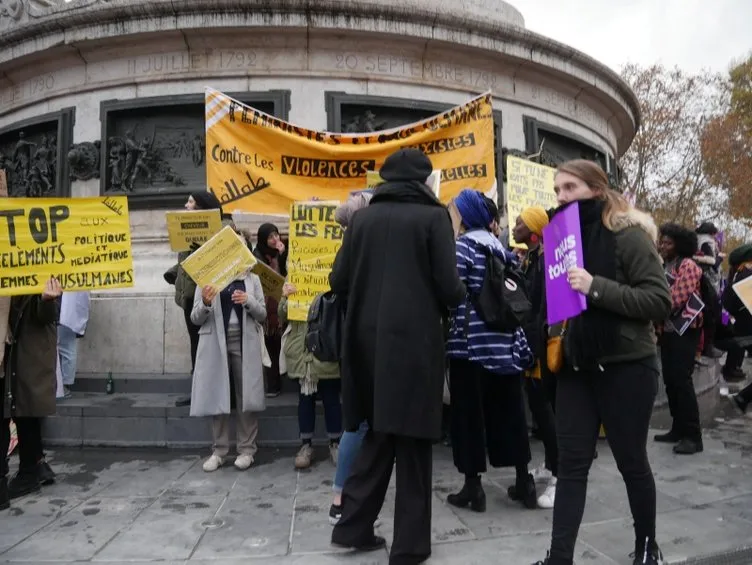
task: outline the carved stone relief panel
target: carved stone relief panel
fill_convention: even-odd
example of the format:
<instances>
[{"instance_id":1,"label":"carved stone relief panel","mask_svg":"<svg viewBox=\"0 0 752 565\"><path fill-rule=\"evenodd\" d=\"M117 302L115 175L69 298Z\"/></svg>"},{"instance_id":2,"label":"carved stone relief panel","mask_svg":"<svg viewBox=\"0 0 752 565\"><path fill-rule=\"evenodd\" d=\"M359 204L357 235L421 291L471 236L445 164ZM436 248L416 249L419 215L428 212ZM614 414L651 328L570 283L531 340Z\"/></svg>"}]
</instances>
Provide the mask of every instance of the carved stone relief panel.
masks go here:
<instances>
[{"instance_id":1,"label":"carved stone relief panel","mask_svg":"<svg viewBox=\"0 0 752 565\"><path fill-rule=\"evenodd\" d=\"M163 97L144 100L102 102L103 140L100 154L102 175L102 194L128 194L135 205L138 201L150 204L160 201L168 207L184 199L185 195L196 190L206 190L204 105L202 96L189 95L181 97ZM286 106L274 99L275 94L265 100L245 101L259 110L278 116Z\"/></svg>"},{"instance_id":2,"label":"carved stone relief panel","mask_svg":"<svg viewBox=\"0 0 752 565\"><path fill-rule=\"evenodd\" d=\"M68 179L66 156L72 133L72 108L63 111L16 123L0 131L0 168L6 171L9 196L16 197L43 197L66 196L70 194L70 183Z\"/></svg>"},{"instance_id":3,"label":"carved stone relief panel","mask_svg":"<svg viewBox=\"0 0 752 565\"><path fill-rule=\"evenodd\" d=\"M607 173L612 186L616 186L618 178L614 160L608 155L576 135L567 132L557 127L541 123L537 119L525 116L524 121L524 127L526 142L526 154L531 155L536 155L535 161L548 166L555 167L564 162L575 159L585 159L597 162Z\"/></svg>"}]
</instances>

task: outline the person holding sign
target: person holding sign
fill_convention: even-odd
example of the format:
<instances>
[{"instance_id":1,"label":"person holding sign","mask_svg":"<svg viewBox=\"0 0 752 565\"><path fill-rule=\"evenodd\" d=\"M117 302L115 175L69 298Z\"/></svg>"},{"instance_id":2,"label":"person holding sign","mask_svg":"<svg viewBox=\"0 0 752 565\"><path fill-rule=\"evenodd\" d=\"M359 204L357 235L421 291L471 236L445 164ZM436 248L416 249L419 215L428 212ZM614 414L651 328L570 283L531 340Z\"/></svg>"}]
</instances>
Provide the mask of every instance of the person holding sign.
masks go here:
<instances>
[{"instance_id":1,"label":"person holding sign","mask_svg":"<svg viewBox=\"0 0 752 565\"><path fill-rule=\"evenodd\" d=\"M557 375L556 416L559 462L550 555L535 565L571 565L585 505L589 469L592 465L601 422L607 431L607 439L626 486L635 530L635 564L658 565L664 561L656 540L656 488L646 449L650 420L657 389L658 366L654 324L667 318L671 310L671 296L656 245L657 229L651 217L633 208L623 196L609 188L608 177L598 164L587 160L575 160L561 164L555 173L555 190L560 214L571 202L578 202L584 268L571 267L566 274L570 287L587 298L587 309L568 320L564 341L562 367Z\"/></svg>"},{"instance_id":2,"label":"person holding sign","mask_svg":"<svg viewBox=\"0 0 752 565\"><path fill-rule=\"evenodd\" d=\"M432 441L440 438L445 360L443 317L464 299L465 290L456 270L453 229L449 213L425 183L434 167L421 150L403 148L388 157L379 173L385 182L377 187L369 205L353 216L329 279L332 291L347 299L341 363L345 428L353 432L367 419L369 426L342 493L342 515L332 533L333 544L365 550L383 549L386 540L374 534L374 523L383 504L396 461L397 475L393 542L389 561L392 565L423 562L431 555Z\"/></svg>"},{"instance_id":3,"label":"person holding sign","mask_svg":"<svg viewBox=\"0 0 752 565\"><path fill-rule=\"evenodd\" d=\"M196 291L196 284L180 265L199 247L196 245L193 249L178 253L178 262L164 274L164 279L170 284L175 286L175 302L183 310L185 323L190 342L190 349L192 372L195 368L196 355L199 339L198 332L199 328L191 320L191 314L194 304L194 295ZM189 197L184 206L187 211L200 210L222 210L221 204L215 195L208 191L194 191ZM190 398L175 401L178 407L190 404Z\"/></svg>"},{"instance_id":4,"label":"person holding sign","mask_svg":"<svg viewBox=\"0 0 752 565\"><path fill-rule=\"evenodd\" d=\"M748 305L743 302L734 287L752 278L752 244L745 244L732 251L729 256L729 270L727 286L723 294L723 306L730 315L732 322L733 340L744 340L748 343L752 343L752 316ZM724 369L725 379L730 380L728 375L736 373L741 376L741 380L747 377L742 369L746 350L752 356L752 346L735 343L728 349L728 355Z\"/></svg>"},{"instance_id":5,"label":"person holding sign","mask_svg":"<svg viewBox=\"0 0 752 565\"><path fill-rule=\"evenodd\" d=\"M257 275L247 272L221 290L211 286L196 289L191 321L199 327L199 342L193 379L190 415L195 416L212 416L213 453L203 466L205 472L215 471L224 464L229 451L230 412L236 409L237 455L234 464L238 470L248 469L253 463L257 447L258 419L256 413L265 409L262 363L262 324L267 316L262 286Z\"/></svg>"},{"instance_id":6,"label":"person holding sign","mask_svg":"<svg viewBox=\"0 0 752 565\"><path fill-rule=\"evenodd\" d=\"M673 423L669 432L655 436L655 442L674 443L674 453L690 455L703 451L703 446L699 410L692 376L694 372L696 355L700 341L703 323L702 306L698 307L693 304L693 295L696 299L700 295L703 272L693 259L697 246L697 237L694 232L675 224L661 225L659 249L664 261L666 274L671 290L673 316L663 324L660 340L662 373ZM679 326L686 321L689 327Z\"/></svg>"},{"instance_id":7,"label":"person holding sign","mask_svg":"<svg viewBox=\"0 0 752 565\"><path fill-rule=\"evenodd\" d=\"M267 318L265 324L265 341L273 366L264 368L266 393L267 397L277 397L281 392L281 379L279 361L281 350L281 339L284 329L278 317L278 301L274 298L267 295L266 299ZM269 267L276 273L285 278L287 277L287 250L278 229L274 224L266 223L259 227L257 234L257 243L253 252L255 257Z\"/></svg>"},{"instance_id":8,"label":"person holding sign","mask_svg":"<svg viewBox=\"0 0 752 565\"><path fill-rule=\"evenodd\" d=\"M555 397L555 375L551 374L547 366L547 333L542 316L545 311L545 279L542 240L543 230L549 223L548 213L541 207L529 207L522 210L513 230L513 238L519 244L524 244L528 249L522 267L528 285L528 291L532 307L532 313L530 321L523 329L535 359L535 364L532 370L526 372L525 387L530 411L538 427L539 436L543 442L545 450L545 462L533 471L534 479L547 481L546 491L538 498L538 506L542 508L553 508L556 492L558 453L553 405Z\"/></svg>"},{"instance_id":9,"label":"person holding sign","mask_svg":"<svg viewBox=\"0 0 752 565\"><path fill-rule=\"evenodd\" d=\"M44 458L41 428L43 418L56 413L56 383L57 341L56 326L59 316L59 299L62 293L61 285L55 278L46 280L44 292L40 295L12 297L8 325L9 332L3 366L0 371L3 395L0 401L0 510L8 507L10 500L39 490L42 484L52 484L56 476ZM20 460L18 472L11 481L7 481L8 467L7 454L10 441L10 417L16 422Z\"/></svg>"},{"instance_id":10,"label":"person holding sign","mask_svg":"<svg viewBox=\"0 0 752 565\"><path fill-rule=\"evenodd\" d=\"M516 266L516 259L490 231L494 219L481 192L464 189L454 201L462 219L462 233L456 243L456 261L460 278L467 288L467 298L452 314L447 350L450 366L450 396L452 404L451 437L454 465L466 477L461 491L447 497L447 503L462 508L468 507L477 512L486 512L486 497L479 476L487 471L486 458L493 467L514 467L516 471L516 484L508 490L510 497L521 502L529 508L535 508L537 503L535 483L527 468L531 455L523 399L523 372L533 365L533 356L521 326L505 331L490 329L481 316L475 296L479 296L487 268L489 252L501 260L506 267Z\"/></svg>"}]
</instances>

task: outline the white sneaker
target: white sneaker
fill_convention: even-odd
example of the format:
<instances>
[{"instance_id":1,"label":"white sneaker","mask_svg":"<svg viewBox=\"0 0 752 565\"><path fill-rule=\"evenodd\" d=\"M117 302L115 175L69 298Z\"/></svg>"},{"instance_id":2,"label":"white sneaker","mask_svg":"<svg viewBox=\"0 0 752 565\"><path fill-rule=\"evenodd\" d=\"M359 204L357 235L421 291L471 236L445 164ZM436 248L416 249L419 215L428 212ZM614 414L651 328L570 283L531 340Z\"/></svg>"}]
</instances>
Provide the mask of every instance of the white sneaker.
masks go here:
<instances>
[{"instance_id":1,"label":"white sneaker","mask_svg":"<svg viewBox=\"0 0 752 565\"><path fill-rule=\"evenodd\" d=\"M204 472L213 472L220 468L224 463L224 458L218 456L213 454L204 462L203 467Z\"/></svg>"},{"instance_id":2,"label":"white sneaker","mask_svg":"<svg viewBox=\"0 0 752 565\"><path fill-rule=\"evenodd\" d=\"M254 459L251 455L247 454L239 454L235 460L234 465L238 470L246 470L254 463Z\"/></svg>"},{"instance_id":3,"label":"white sneaker","mask_svg":"<svg viewBox=\"0 0 752 565\"><path fill-rule=\"evenodd\" d=\"M547 486L544 493L539 497L537 501L539 508L544 509L550 509L554 508L555 500L557 479L552 477Z\"/></svg>"},{"instance_id":4,"label":"white sneaker","mask_svg":"<svg viewBox=\"0 0 752 565\"><path fill-rule=\"evenodd\" d=\"M533 477L536 482L549 482L553 477L551 471L546 468L545 463L541 463L538 467L535 468L532 472Z\"/></svg>"},{"instance_id":5,"label":"white sneaker","mask_svg":"<svg viewBox=\"0 0 752 565\"><path fill-rule=\"evenodd\" d=\"M336 467L338 462L338 456L339 444L337 443L333 443L329 445L330 459L334 466Z\"/></svg>"}]
</instances>

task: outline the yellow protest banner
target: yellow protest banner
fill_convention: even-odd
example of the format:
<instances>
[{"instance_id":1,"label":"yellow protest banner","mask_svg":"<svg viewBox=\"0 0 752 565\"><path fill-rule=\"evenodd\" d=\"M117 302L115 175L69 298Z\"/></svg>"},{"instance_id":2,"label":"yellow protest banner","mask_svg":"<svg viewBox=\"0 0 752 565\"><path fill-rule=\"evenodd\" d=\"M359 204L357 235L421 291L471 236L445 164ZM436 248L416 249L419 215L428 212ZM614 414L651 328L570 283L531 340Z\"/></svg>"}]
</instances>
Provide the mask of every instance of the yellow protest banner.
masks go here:
<instances>
[{"instance_id":1,"label":"yellow protest banner","mask_svg":"<svg viewBox=\"0 0 752 565\"><path fill-rule=\"evenodd\" d=\"M91 198L0 198L0 295L6 296L41 293L47 280L55 276L66 291L132 287L134 283L129 216L127 196Z\"/></svg>"},{"instance_id":2,"label":"yellow protest banner","mask_svg":"<svg viewBox=\"0 0 752 565\"><path fill-rule=\"evenodd\" d=\"M278 301L281 299L285 280L283 277L263 262L257 261L251 271L259 277L263 290L265 296L272 298Z\"/></svg>"},{"instance_id":3,"label":"yellow protest banner","mask_svg":"<svg viewBox=\"0 0 752 565\"><path fill-rule=\"evenodd\" d=\"M400 148L417 147L429 156L435 169L441 170L441 198L446 204L464 188L472 188L495 196L496 186L493 115L490 92L438 115L407 126L386 131L360 134L344 134L314 131L299 127L263 113L212 89L206 89L206 158L207 184L222 203L224 211L246 210L267 214L286 214L292 202L316 199L323 201L344 201L352 191L360 190L374 181L367 172L379 170L388 156Z\"/></svg>"},{"instance_id":4,"label":"yellow protest banner","mask_svg":"<svg viewBox=\"0 0 752 565\"><path fill-rule=\"evenodd\" d=\"M334 214L339 202L293 202L290 213L290 231L288 265L288 281L296 287L297 292L288 298L288 319L295 321L306 321L309 309L316 296L330 290L328 279L335 257L341 246L344 233L343 229L334 219Z\"/></svg>"},{"instance_id":5,"label":"yellow protest banner","mask_svg":"<svg viewBox=\"0 0 752 565\"><path fill-rule=\"evenodd\" d=\"M507 185L506 189L507 203L507 214L509 225L509 236L510 244L516 247L526 247L516 243L513 238L512 231L518 217L524 209L533 206L541 206L547 210L558 206L554 189L554 183L555 169L517 157L507 156Z\"/></svg>"},{"instance_id":6,"label":"yellow protest banner","mask_svg":"<svg viewBox=\"0 0 752 565\"><path fill-rule=\"evenodd\" d=\"M176 252L187 251L195 244L202 245L222 229L221 214L220 210L197 210L193 211L173 211L165 213L171 250Z\"/></svg>"},{"instance_id":7,"label":"yellow protest banner","mask_svg":"<svg viewBox=\"0 0 752 565\"><path fill-rule=\"evenodd\" d=\"M246 271L255 265L256 260L245 242L230 226L226 226L180 264L199 288L211 285L220 290L224 288Z\"/></svg>"}]
</instances>

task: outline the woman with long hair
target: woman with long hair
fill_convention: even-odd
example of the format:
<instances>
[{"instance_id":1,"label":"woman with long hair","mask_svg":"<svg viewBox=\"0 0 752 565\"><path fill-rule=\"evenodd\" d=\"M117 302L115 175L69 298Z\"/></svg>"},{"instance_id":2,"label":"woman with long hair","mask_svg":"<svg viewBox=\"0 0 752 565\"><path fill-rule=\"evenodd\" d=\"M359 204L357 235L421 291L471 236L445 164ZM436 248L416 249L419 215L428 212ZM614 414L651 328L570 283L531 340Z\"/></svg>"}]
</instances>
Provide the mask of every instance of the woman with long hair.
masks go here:
<instances>
[{"instance_id":1,"label":"woman with long hair","mask_svg":"<svg viewBox=\"0 0 752 565\"><path fill-rule=\"evenodd\" d=\"M648 461L646 444L659 373L653 323L665 320L671 309L671 297L656 245L657 229L650 216L633 208L624 197L610 188L606 174L595 162L576 159L559 165L555 178L555 190L560 209L578 202L585 268L570 268L567 275L571 288L587 297L587 310L568 321L563 350L563 369L557 374L556 421L559 456L557 490L554 507L552 540L549 556L535 565L571 565L585 505L588 475L594 456L601 422L605 426L608 441L626 486L635 530L635 564L654 565L664 562L655 538L656 496L654 477Z\"/></svg>"}]
</instances>

